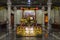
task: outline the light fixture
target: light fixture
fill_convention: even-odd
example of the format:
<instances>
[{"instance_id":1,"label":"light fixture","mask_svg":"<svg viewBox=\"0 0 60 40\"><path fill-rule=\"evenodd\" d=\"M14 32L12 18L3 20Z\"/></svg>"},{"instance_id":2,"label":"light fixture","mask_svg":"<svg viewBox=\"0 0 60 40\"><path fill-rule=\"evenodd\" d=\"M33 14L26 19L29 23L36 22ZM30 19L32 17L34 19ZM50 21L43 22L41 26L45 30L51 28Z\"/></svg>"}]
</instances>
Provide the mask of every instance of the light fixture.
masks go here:
<instances>
[{"instance_id":1,"label":"light fixture","mask_svg":"<svg viewBox=\"0 0 60 40\"><path fill-rule=\"evenodd\" d=\"M34 33L33 30L33 28L30 28L30 33Z\"/></svg>"},{"instance_id":2,"label":"light fixture","mask_svg":"<svg viewBox=\"0 0 60 40\"><path fill-rule=\"evenodd\" d=\"M26 31L25 31L28 35L29 33L29 29L30 28L26 27Z\"/></svg>"},{"instance_id":3,"label":"light fixture","mask_svg":"<svg viewBox=\"0 0 60 40\"><path fill-rule=\"evenodd\" d=\"M30 28L30 30L33 30L33 28Z\"/></svg>"},{"instance_id":4,"label":"light fixture","mask_svg":"<svg viewBox=\"0 0 60 40\"><path fill-rule=\"evenodd\" d=\"M26 27L25 31L26 29L25 33L26 31L26 35L29 34L34 34L34 30L32 26L31 28Z\"/></svg>"},{"instance_id":5,"label":"light fixture","mask_svg":"<svg viewBox=\"0 0 60 40\"><path fill-rule=\"evenodd\" d=\"M31 3L31 0L28 0L27 4L28 4L29 7Z\"/></svg>"},{"instance_id":6,"label":"light fixture","mask_svg":"<svg viewBox=\"0 0 60 40\"><path fill-rule=\"evenodd\" d=\"M31 20L33 20L33 17L30 17Z\"/></svg>"},{"instance_id":7,"label":"light fixture","mask_svg":"<svg viewBox=\"0 0 60 40\"><path fill-rule=\"evenodd\" d=\"M26 29L27 30L29 30L27 26Z\"/></svg>"}]
</instances>

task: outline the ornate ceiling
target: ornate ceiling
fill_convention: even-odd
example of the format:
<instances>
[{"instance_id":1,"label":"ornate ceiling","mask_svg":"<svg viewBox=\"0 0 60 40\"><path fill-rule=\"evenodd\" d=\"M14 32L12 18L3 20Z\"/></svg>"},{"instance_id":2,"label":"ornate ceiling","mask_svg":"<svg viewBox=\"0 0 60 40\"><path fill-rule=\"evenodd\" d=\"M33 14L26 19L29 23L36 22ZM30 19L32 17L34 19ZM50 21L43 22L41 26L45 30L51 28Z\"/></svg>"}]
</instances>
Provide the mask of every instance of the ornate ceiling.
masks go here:
<instances>
[{"instance_id":1,"label":"ornate ceiling","mask_svg":"<svg viewBox=\"0 0 60 40\"><path fill-rule=\"evenodd\" d=\"M49 0L31 0L31 5L30 3L31 7L33 5L47 5L47 1ZM14 5L28 5L28 0L11 0L13 6ZM60 6L60 0L52 0L52 5L55 6ZM6 6L7 4L7 0L0 0L0 6Z\"/></svg>"}]
</instances>

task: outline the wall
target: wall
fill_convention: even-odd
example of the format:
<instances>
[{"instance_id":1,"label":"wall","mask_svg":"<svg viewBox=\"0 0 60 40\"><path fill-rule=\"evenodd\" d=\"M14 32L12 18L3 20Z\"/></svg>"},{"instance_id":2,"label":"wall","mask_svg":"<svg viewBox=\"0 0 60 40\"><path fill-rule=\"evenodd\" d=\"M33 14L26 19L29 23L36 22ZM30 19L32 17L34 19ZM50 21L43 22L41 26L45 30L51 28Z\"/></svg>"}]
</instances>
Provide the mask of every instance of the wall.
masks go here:
<instances>
[{"instance_id":1,"label":"wall","mask_svg":"<svg viewBox=\"0 0 60 40\"><path fill-rule=\"evenodd\" d=\"M43 17L42 14L42 10L36 10L36 17L37 23L42 24ZM17 10L16 19L16 24L20 24L20 20L22 17L22 12L24 11L21 10Z\"/></svg>"},{"instance_id":2,"label":"wall","mask_svg":"<svg viewBox=\"0 0 60 40\"><path fill-rule=\"evenodd\" d=\"M59 10L60 12L59 7L55 7L54 10L54 19L55 23L60 24L60 15L58 14L60 14Z\"/></svg>"},{"instance_id":3,"label":"wall","mask_svg":"<svg viewBox=\"0 0 60 40\"><path fill-rule=\"evenodd\" d=\"M5 9L1 9L0 12L0 22L5 22L3 21L7 20L8 15L6 14L8 14L8 10L4 8ZM15 19L16 24L20 24L20 20L22 17L22 10L17 10L16 16ZM13 14L14 14L14 11L11 10Z\"/></svg>"},{"instance_id":4,"label":"wall","mask_svg":"<svg viewBox=\"0 0 60 40\"><path fill-rule=\"evenodd\" d=\"M43 20L43 15L42 17L43 13L42 15L42 10L36 10L36 17L37 23L42 24Z\"/></svg>"},{"instance_id":5,"label":"wall","mask_svg":"<svg viewBox=\"0 0 60 40\"><path fill-rule=\"evenodd\" d=\"M0 12L0 22L4 22L6 20L7 16L7 11L4 7L4 9L1 9Z\"/></svg>"},{"instance_id":6,"label":"wall","mask_svg":"<svg viewBox=\"0 0 60 40\"><path fill-rule=\"evenodd\" d=\"M60 7L54 7L51 11L51 16L50 14L52 21L52 23L55 23L60 24Z\"/></svg>"},{"instance_id":7,"label":"wall","mask_svg":"<svg viewBox=\"0 0 60 40\"><path fill-rule=\"evenodd\" d=\"M17 10L16 17L16 24L20 24L20 20L22 17L22 10Z\"/></svg>"},{"instance_id":8,"label":"wall","mask_svg":"<svg viewBox=\"0 0 60 40\"><path fill-rule=\"evenodd\" d=\"M52 23L54 23L54 9L52 9L51 12L50 16L51 16Z\"/></svg>"},{"instance_id":9,"label":"wall","mask_svg":"<svg viewBox=\"0 0 60 40\"><path fill-rule=\"evenodd\" d=\"M59 13L60 10L59 10L55 8L51 10L51 17L53 24L55 20L58 24L60 24L60 16L59 15L60 11ZM7 18L8 17L7 14L7 9L3 8L5 9L1 9L0 12L0 22L4 22ZM42 24L43 21L42 10L36 10L36 17L37 23ZM17 11L16 15L17 13L16 17L15 21L16 19L16 24L20 24L20 20L22 17L22 12L24 11L20 10L17 10Z\"/></svg>"}]
</instances>

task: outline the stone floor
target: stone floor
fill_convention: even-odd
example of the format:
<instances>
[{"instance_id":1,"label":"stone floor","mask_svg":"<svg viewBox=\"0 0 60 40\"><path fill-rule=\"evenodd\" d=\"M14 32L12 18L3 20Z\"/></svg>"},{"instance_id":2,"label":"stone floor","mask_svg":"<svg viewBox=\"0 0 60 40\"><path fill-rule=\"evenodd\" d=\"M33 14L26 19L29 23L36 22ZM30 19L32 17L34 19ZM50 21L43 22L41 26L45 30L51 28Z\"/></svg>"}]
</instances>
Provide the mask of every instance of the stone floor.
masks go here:
<instances>
[{"instance_id":1,"label":"stone floor","mask_svg":"<svg viewBox=\"0 0 60 40\"><path fill-rule=\"evenodd\" d=\"M42 40L42 38L36 37L19 37L21 38L16 38L16 40L37 40ZM60 38L60 32L55 32L54 30L52 34L51 32L52 35L48 36L51 37L49 39L45 38L45 40L60 40L60 39L54 38L56 37L51 36L54 34L55 35L59 37ZM15 40L14 38L15 36L14 37L14 33L13 30L10 36L11 40ZM4 31L0 31L0 37L5 34L7 34L6 30L4 33ZM9 40L9 35L5 36L4 38L0 39L1 40Z\"/></svg>"}]
</instances>

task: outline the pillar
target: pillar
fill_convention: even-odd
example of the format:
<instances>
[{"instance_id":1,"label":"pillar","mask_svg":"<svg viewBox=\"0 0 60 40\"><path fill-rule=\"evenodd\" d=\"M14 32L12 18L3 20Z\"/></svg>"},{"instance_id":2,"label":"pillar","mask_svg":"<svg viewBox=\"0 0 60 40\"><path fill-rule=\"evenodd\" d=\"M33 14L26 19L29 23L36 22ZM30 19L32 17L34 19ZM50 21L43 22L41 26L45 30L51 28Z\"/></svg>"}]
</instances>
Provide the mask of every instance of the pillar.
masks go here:
<instances>
[{"instance_id":1,"label":"pillar","mask_svg":"<svg viewBox=\"0 0 60 40\"><path fill-rule=\"evenodd\" d=\"M9 0L7 0L7 4L8 12L7 19L8 17L8 25L7 27L8 31L8 36L9 34L8 38L9 36L8 40L11 40L11 32L12 34L11 25L11 1Z\"/></svg>"},{"instance_id":2,"label":"pillar","mask_svg":"<svg viewBox=\"0 0 60 40\"><path fill-rule=\"evenodd\" d=\"M51 18L50 14L51 12L51 3L52 5L51 1L53 0L48 0L47 4L48 10L48 40L50 40L49 36L50 38L49 34L50 35L51 26L50 22Z\"/></svg>"},{"instance_id":3,"label":"pillar","mask_svg":"<svg viewBox=\"0 0 60 40\"><path fill-rule=\"evenodd\" d=\"M16 40L16 27L17 27L16 23L17 19L16 20L17 10L16 6L14 6L14 40Z\"/></svg>"},{"instance_id":4,"label":"pillar","mask_svg":"<svg viewBox=\"0 0 60 40\"><path fill-rule=\"evenodd\" d=\"M45 9L43 5L42 8L42 12L43 16L42 14L43 18L43 22L42 26L43 34L42 32L43 36L42 34L42 40L45 40L45 35L44 37L45 33L45 28L44 17L45 19L44 15L44 11Z\"/></svg>"}]
</instances>

